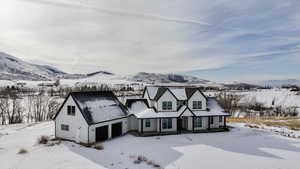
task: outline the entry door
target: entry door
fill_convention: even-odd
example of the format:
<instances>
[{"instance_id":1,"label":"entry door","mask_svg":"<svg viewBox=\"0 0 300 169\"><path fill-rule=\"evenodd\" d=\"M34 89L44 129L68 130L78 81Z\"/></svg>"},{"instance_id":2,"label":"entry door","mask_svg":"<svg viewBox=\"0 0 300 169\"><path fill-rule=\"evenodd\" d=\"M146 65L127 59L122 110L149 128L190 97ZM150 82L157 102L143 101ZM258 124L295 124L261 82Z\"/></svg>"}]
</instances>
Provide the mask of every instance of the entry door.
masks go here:
<instances>
[{"instance_id":1,"label":"entry door","mask_svg":"<svg viewBox=\"0 0 300 169\"><path fill-rule=\"evenodd\" d=\"M101 127L97 127L96 130L96 142L103 141L108 139L108 126L103 126Z\"/></svg>"},{"instance_id":2,"label":"entry door","mask_svg":"<svg viewBox=\"0 0 300 169\"><path fill-rule=\"evenodd\" d=\"M188 128L188 117L183 117L183 118L182 122L183 121L182 125L182 129L187 130Z\"/></svg>"}]
</instances>

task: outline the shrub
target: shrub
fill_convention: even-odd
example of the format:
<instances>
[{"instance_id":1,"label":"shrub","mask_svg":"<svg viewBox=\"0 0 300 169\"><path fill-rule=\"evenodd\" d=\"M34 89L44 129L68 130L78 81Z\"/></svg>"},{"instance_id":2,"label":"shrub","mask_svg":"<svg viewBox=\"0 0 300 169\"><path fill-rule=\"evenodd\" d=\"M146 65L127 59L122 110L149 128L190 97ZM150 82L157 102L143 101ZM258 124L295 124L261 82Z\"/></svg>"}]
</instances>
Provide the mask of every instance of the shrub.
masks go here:
<instances>
[{"instance_id":1,"label":"shrub","mask_svg":"<svg viewBox=\"0 0 300 169\"><path fill-rule=\"evenodd\" d=\"M38 139L38 143L41 144L47 144L49 142L50 138L47 136L42 136Z\"/></svg>"},{"instance_id":2,"label":"shrub","mask_svg":"<svg viewBox=\"0 0 300 169\"><path fill-rule=\"evenodd\" d=\"M102 144L98 143L93 147L98 150L103 150L104 148L104 146Z\"/></svg>"},{"instance_id":3,"label":"shrub","mask_svg":"<svg viewBox=\"0 0 300 169\"><path fill-rule=\"evenodd\" d=\"M28 150L27 150L23 148L21 148L18 153L19 154L24 154L28 153Z\"/></svg>"}]
</instances>

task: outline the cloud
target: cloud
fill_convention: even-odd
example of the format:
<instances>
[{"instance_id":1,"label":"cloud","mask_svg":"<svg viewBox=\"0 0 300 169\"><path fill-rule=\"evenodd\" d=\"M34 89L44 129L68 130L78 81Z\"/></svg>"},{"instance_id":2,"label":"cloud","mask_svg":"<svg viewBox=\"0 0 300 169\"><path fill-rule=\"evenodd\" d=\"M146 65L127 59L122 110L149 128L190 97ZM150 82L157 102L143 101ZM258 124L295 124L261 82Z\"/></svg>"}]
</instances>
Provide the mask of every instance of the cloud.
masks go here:
<instances>
[{"instance_id":1,"label":"cloud","mask_svg":"<svg viewBox=\"0 0 300 169\"><path fill-rule=\"evenodd\" d=\"M79 73L95 71L101 69L124 74L142 71L155 72L183 72L220 69L237 64L258 64L268 57L279 58L283 62L289 64L295 60L299 60L298 49L300 37L300 13L298 9L300 2L295 0L266 0L262 1L256 0L222 0L213 2L208 0L189 0L188 2L179 0L166 1L156 0L131 0L127 1L115 0L26 0L3 0L0 10L0 51L6 52L29 61L52 64L57 66L65 71ZM259 73L253 71L253 76ZM240 71L240 67L235 70Z\"/></svg>"}]
</instances>

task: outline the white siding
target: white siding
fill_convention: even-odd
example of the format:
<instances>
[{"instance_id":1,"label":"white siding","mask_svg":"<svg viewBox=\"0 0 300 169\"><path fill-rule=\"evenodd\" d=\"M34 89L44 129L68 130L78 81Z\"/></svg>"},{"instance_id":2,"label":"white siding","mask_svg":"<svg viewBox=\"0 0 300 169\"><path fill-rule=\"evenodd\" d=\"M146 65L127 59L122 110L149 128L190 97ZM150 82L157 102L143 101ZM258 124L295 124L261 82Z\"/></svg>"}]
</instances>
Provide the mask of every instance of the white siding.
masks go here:
<instances>
[{"instance_id":1,"label":"white siding","mask_svg":"<svg viewBox=\"0 0 300 169\"><path fill-rule=\"evenodd\" d=\"M123 134L127 133L128 129L128 122L127 118L122 118L124 119L115 120L107 122L97 124L93 125L90 126L89 131L89 142L92 143L96 141L95 139L96 135L96 128L99 127L108 125L108 136L110 139L112 134L111 131L111 126L112 124L122 122L122 134Z\"/></svg>"},{"instance_id":2,"label":"white siding","mask_svg":"<svg viewBox=\"0 0 300 169\"><path fill-rule=\"evenodd\" d=\"M162 109L162 105L163 101L172 101L172 110L167 110L170 111L177 111L177 101L175 97L171 94L169 90L167 90L159 99L157 102L157 110L159 111L163 111Z\"/></svg>"},{"instance_id":3,"label":"white siding","mask_svg":"<svg viewBox=\"0 0 300 169\"><path fill-rule=\"evenodd\" d=\"M149 119L151 124L150 127L146 127L146 119L143 119L143 132L158 131L157 128L158 119ZM139 132L141 132L141 119L139 119L138 124Z\"/></svg>"},{"instance_id":4,"label":"white siding","mask_svg":"<svg viewBox=\"0 0 300 169\"><path fill-rule=\"evenodd\" d=\"M207 106L207 103L205 97L198 91L196 91L188 101L188 106L192 111L193 109L193 101L201 101L202 103L202 109L200 110L206 110Z\"/></svg>"},{"instance_id":5,"label":"white siding","mask_svg":"<svg viewBox=\"0 0 300 169\"><path fill-rule=\"evenodd\" d=\"M134 116L129 116L128 119L128 131L131 131L138 130L138 119Z\"/></svg>"},{"instance_id":6,"label":"white siding","mask_svg":"<svg viewBox=\"0 0 300 169\"><path fill-rule=\"evenodd\" d=\"M70 96L55 119L55 125L56 137L63 138L63 139L74 140L72 141L87 143L88 141L88 125L85 120L76 104L71 96ZM71 105L69 106L74 106L76 107L75 112L75 116L73 116L67 115L67 106ZM69 125L69 131L63 131L61 130L61 126L62 124Z\"/></svg>"},{"instance_id":7,"label":"white siding","mask_svg":"<svg viewBox=\"0 0 300 169\"><path fill-rule=\"evenodd\" d=\"M201 128L195 127L194 131L195 130L203 130L208 129L208 117L202 117L202 127Z\"/></svg>"}]
</instances>

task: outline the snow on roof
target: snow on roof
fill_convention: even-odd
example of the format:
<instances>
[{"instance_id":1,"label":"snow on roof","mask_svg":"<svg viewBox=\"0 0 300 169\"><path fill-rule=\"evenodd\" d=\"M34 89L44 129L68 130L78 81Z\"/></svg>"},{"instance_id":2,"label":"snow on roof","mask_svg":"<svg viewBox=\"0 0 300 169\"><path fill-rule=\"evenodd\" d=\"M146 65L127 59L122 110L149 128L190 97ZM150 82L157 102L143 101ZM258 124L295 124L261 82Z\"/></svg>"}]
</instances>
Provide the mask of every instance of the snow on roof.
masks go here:
<instances>
[{"instance_id":1,"label":"snow on roof","mask_svg":"<svg viewBox=\"0 0 300 169\"><path fill-rule=\"evenodd\" d=\"M137 101L133 103L132 104L130 108L128 108L130 114L136 114L144 111L149 108L147 106L145 103L146 102L141 101Z\"/></svg>"},{"instance_id":2,"label":"snow on roof","mask_svg":"<svg viewBox=\"0 0 300 169\"><path fill-rule=\"evenodd\" d=\"M170 112L155 112L155 110L150 108L145 109L145 110L139 113L137 113L134 115L138 118L164 118L175 117L179 117L183 112L186 108L186 106L182 106L178 111Z\"/></svg>"},{"instance_id":3,"label":"snow on roof","mask_svg":"<svg viewBox=\"0 0 300 169\"><path fill-rule=\"evenodd\" d=\"M230 114L226 113L225 114L223 107L222 109L220 105L219 105L215 99L216 98L208 98L207 104L207 108L209 108L209 111L193 111L193 113L197 116L226 116Z\"/></svg>"},{"instance_id":4,"label":"snow on roof","mask_svg":"<svg viewBox=\"0 0 300 169\"><path fill-rule=\"evenodd\" d=\"M157 93L158 87L150 86L147 87L149 97L150 99L154 99L154 97L155 97Z\"/></svg>"},{"instance_id":5,"label":"snow on roof","mask_svg":"<svg viewBox=\"0 0 300 169\"><path fill-rule=\"evenodd\" d=\"M82 111L82 113L84 117L90 125L91 124L101 122L103 121L126 117L127 112L112 92L106 91L108 92L102 91L100 92L75 92L71 93L71 94L78 104Z\"/></svg>"},{"instance_id":6,"label":"snow on roof","mask_svg":"<svg viewBox=\"0 0 300 169\"><path fill-rule=\"evenodd\" d=\"M174 94L177 99L182 100L187 100L187 96L186 93L185 88L181 88L183 87L179 88L169 87L170 91Z\"/></svg>"},{"instance_id":7,"label":"snow on roof","mask_svg":"<svg viewBox=\"0 0 300 169\"><path fill-rule=\"evenodd\" d=\"M83 111L86 110L89 112L92 118L93 123L95 123L108 120L124 117L124 113L122 109L120 107L118 103L114 100L109 100L106 98L102 98L96 100L84 102L85 103L81 103L81 107L83 108Z\"/></svg>"}]
</instances>

